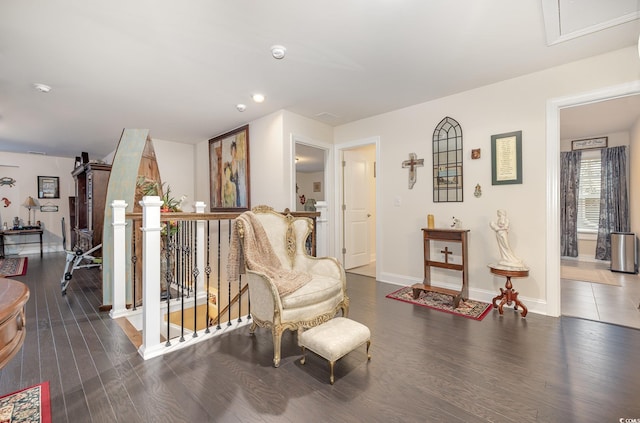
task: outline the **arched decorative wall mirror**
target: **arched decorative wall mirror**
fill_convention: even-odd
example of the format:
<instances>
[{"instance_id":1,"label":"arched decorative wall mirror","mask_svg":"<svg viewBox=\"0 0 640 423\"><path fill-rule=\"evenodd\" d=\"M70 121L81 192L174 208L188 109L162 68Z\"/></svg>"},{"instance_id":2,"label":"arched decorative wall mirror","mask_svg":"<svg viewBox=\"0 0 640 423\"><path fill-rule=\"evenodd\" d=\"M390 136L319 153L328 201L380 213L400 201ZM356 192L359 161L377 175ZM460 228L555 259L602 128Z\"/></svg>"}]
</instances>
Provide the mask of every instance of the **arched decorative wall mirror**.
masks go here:
<instances>
[{"instance_id":1,"label":"arched decorative wall mirror","mask_svg":"<svg viewBox=\"0 0 640 423\"><path fill-rule=\"evenodd\" d=\"M457 121L449 117L445 117L436 127L433 134L433 202L463 202L463 139L461 127Z\"/></svg>"}]
</instances>

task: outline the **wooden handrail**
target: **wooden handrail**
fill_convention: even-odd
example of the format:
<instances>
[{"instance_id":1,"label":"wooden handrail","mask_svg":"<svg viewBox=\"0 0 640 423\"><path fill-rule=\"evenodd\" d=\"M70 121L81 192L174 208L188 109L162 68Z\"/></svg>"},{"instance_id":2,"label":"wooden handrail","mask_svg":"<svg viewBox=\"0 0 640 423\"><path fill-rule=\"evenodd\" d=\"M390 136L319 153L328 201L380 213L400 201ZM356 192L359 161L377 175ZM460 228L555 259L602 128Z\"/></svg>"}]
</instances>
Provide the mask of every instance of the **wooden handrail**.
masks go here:
<instances>
[{"instance_id":1,"label":"wooden handrail","mask_svg":"<svg viewBox=\"0 0 640 423\"><path fill-rule=\"evenodd\" d=\"M243 212L225 212L205 213L183 212L161 212L161 221L172 220L187 220L194 221L207 220L231 220L236 218ZM295 217L308 217L314 220L320 216L320 212L290 212L286 210L281 214L290 214ZM126 219L138 221L142 220L142 212L132 212L130 213L126 213Z\"/></svg>"},{"instance_id":2,"label":"wooden handrail","mask_svg":"<svg viewBox=\"0 0 640 423\"><path fill-rule=\"evenodd\" d=\"M229 304L219 311L218 315L219 316L212 317L210 316L211 325L219 323L218 322L218 317L223 315L228 312L229 309L240 300L240 298L248 289L248 284L246 284L246 285L242 287L240 292L235 295ZM219 303L219 299L217 299L218 301Z\"/></svg>"}]
</instances>

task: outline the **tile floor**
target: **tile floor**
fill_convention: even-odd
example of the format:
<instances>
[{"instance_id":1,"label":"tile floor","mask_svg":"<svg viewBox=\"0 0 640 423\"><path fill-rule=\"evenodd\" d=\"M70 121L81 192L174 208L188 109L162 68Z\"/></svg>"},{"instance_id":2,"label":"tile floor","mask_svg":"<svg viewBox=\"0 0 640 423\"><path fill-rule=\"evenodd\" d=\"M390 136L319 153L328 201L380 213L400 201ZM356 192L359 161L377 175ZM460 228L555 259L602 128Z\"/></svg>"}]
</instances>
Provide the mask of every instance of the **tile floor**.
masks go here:
<instances>
[{"instance_id":1,"label":"tile floor","mask_svg":"<svg viewBox=\"0 0 640 423\"><path fill-rule=\"evenodd\" d=\"M640 329L640 276L636 274L615 273L621 286L614 286L596 283L577 281L565 279L561 279L561 314L625 326ZM608 264L577 261L577 260L562 260L562 265L584 267L596 269L608 269Z\"/></svg>"}]
</instances>

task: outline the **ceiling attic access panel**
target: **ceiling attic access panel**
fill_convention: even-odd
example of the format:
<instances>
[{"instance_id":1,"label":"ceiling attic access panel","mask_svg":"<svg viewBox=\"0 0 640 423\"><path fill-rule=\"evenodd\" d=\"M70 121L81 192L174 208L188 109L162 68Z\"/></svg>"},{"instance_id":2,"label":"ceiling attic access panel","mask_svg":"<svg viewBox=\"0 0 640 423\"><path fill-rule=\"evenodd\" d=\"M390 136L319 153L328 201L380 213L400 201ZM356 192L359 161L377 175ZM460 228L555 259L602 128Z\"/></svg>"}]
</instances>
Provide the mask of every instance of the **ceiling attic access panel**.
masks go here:
<instances>
[{"instance_id":1,"label":"ceiling attic access panel","mask_svg":"<svg viewBox=\"0 0 640 423\"><path fill-rule=\"evenodd\" d=\"M446 116L436 127L433 134L433 202L463 202L463 140L462 129L458 122L454 119Z\"/></svg>"}]
</instances>

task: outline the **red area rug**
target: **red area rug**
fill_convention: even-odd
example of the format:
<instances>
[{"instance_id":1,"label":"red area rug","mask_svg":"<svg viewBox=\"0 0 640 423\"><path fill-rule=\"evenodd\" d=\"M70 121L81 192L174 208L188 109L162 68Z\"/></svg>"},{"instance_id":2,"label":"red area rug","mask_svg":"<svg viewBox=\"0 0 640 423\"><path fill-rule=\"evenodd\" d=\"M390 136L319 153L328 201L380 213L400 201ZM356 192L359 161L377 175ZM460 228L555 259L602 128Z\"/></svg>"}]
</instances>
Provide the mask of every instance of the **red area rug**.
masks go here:
<instances>
[{"instance_id":1,"label":"red area rug","mask_svg":"<svg viewBox=\"0 0 640 423\"><path fill-rule=\"evenodd\" d=\"M28 422L43 423L51 423L51 414L50 401L49 382L43 382L43 383L0 397L0 423L24 423Z\"/></svg>"},{"instance_id":2,"label":"red area rug","mask_svg":"<svg viewBox=\"0 0 640 423\"><path fill-rule=\"evenodd\" d=\"M404 287L387 295L386 297L397 300L429 308L480 321L488 314L491 309L492 305L490 304L469 299L463 302L461 301L458 308L453 308L453 297L449 295L432 292L422 292L417 299L413 299L413 292L411 287Z\"/></svg>"},{"instance_id":3,"label":"red area rug","mask_svg":"<svg viewBox=\"0 0 640 423\"><path fill-rule=\"evenodd\" d=\"M27 257L18 258L14 258L8 258L0 259L0 277L22 276L26 274L28 261Z\"/></svg>"}]
</instances>

